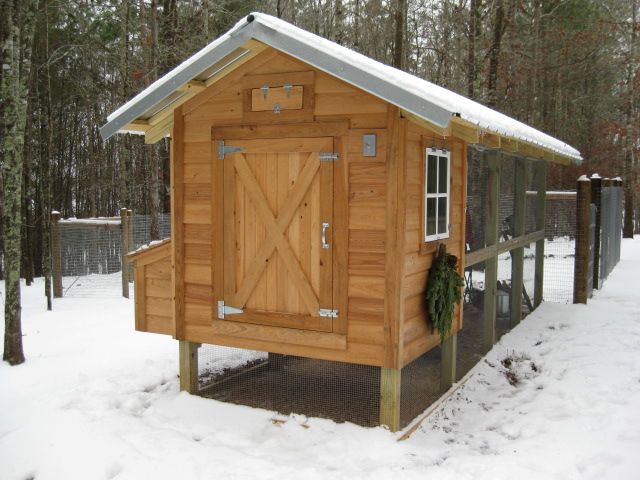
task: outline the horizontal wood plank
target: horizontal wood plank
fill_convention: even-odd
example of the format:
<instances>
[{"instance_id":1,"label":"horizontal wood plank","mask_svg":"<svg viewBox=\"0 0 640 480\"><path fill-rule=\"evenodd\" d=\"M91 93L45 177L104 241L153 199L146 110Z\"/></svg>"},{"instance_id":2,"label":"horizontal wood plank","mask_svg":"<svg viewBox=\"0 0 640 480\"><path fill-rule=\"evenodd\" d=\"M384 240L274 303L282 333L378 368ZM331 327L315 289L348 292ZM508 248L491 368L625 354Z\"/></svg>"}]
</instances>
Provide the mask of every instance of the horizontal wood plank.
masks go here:
<instances>
[{"instance_id":1,"label":"horizontal wood plank","mask_svg":"<svg viewBox=\"0 0 640 480\"><path fill-rule=\"evenodd\" d=\"M172 317L166 316L152 315L148 314L146 317L146 332L162 334L167 335L173 335L174 330Z\"/></svg>"},{"instance_id":2,"label":"horizontal wood plank","mask_svg":"<svg viewBox=\"0 0 640 480\"><path fill-rule=\"evenodd\" d=\"M370 230L385 230L386 209L382 206L378 207L354 205L349 207L349 229Z\"/></svg>"},{"instance_id":3,"label":"horizontal wood plank","mask_svg":"<svg viewBox=\"0 0 640 480\"><path fill-rule=\"evenodd\" d=\"M385 287L384 278L380 277L364 276L350 275L348 281L348 293L349 297L356 297L374 299L384 299Z\"/></svg>"},{"instance_id":4,"label":"horizontal wood plank","mask_svg":"<svg viewBox=\"0 0 640 480\"><path fill-rule=\"evenodd\" d=\"M211 245L211 225L201 224L184 224L184 244L202 244Z\"/></svg>"},{"instance_id":5,"label":"horizontal wood plank","mask_svg":"<svg viewBox=\"0 0 640 480\"><path fill-rule=\"evenodd\" d=\"M384 276L385 268L385 253L371 253L351 252L349 255L349 260L348 269L349 275Z\"/></svg>"},{"instance_id":6,"label":"horizontal wood plank","mask_svg":"<svg viewBox=\"0 0 640 480\"><path fill-rule=\"evenodd\" d=\"M185 283L192 283L202 285L211 285L211 266L209 265L186 263L184 267L184 279Z\"/></svg>"},{"instance_id":7,"label":"horizontal wood plank","mask_svg":"<svg viewBox=\"0 0 640 480\"><path fill-rule=\"evenodd\" d=\"M211 224L212 219L211 206L211 202L203 199L193 200L189 200L185 199L183 206L184 216L184 222L187 224L196 224L207 225Z\"/></svg>"},{"instance_id":8,"label":"horizontal wood plank","mask_svg":"<svg viewBox=\"0 0 640 480\"><path fill-rule=\"evenodd\" d=\"M386 112L387 107L386 103L370 95L358 92L354 93L315 94L315 111L316 115L332 115L343 114L347 115L358 114L381 113Z\"/></svg>"},{"instance_id":9,"label":"horizontal wood plank","mask_svg":"<svg viewBox=\"0 0 640 480\"><path fill-rule=\"evenodd\" d=\"M193 163L200 163L209 164L212 160L212 146L210 141L203 141L199 142L188 142L184 144L184 164Z\"/></svg>"}]
</instances>

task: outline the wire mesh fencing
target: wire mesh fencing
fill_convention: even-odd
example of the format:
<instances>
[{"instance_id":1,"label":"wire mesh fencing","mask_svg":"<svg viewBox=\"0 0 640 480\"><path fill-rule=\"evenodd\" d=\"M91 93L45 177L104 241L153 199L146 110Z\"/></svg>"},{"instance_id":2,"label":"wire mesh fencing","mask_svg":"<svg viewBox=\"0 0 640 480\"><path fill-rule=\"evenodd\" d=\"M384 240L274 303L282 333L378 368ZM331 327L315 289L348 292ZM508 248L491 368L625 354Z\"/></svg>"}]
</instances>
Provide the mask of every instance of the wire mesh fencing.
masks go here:
<instances>
[{"instance_id":1,"label":"wire mesh fencing","mask_svg":"<svg viewBox=\"0 0 640 480\"><path fill-rule=\"evenodd\" d=\"M576 231L576 191L548 191L546 199L545 234L544 261L544 282L543 297L545 301L561 303L573 303L575 255Z\"/></svg>"},{"instance_id":2,"label":"wire mesh fencing","mask_svg":"<svg viewBox=\"0 0 640 480\"><path fill-rule=\"evenodd\" d=\"M151 241L151 215L134 215L129 218L129 239L124 239L121 217L87 218L83 219L71 218L54 222L52 245L53 256L54 291L59 290L55 296L89 297L94 296L122 296L122 254L135 249ZM159 223L160 239L170 236L170 214L160 214Z\"/></svg>"},{"instance_id":3,"label":"wire mesh fencing","mask_svg":"<svg viewBox=\"0 0 640 480\"><path fill-rule=\"evenodd\" d=\"M602 280L605 280L620 260L623 202L623 189L619 186L610 186L602 188L601 201L601 239L600 274Z\"/></svg>"},{"instance_id":4,"label":"wire mesh fencing","mask_svg":"<svg viewBox=\"0 0 640 480\"><path fill-rule=\"evenodd\" d=\"M376 426L379 421L380 381L380 368L347 363L210 345L202 345L199 350L199 392L202 396L232 403L270 410L286 415L293 414L331 419L340 422L346 421L365 426Z\"/></svg>"},{"instance_id":5,"label":"wire mesh fencing","mask_svg":"<svg viewBox=\"0 0 640 480\"><path fill-rule=\"evenodd\" d=\"M198 389L201 396L231 403L270 410L283 415L295 414L310 417L318 417L370 427L380 425L381 387L381 367L317 359L212 345L202 345L198 351ZM441 352L439 346L420 356L401 370L400 399L400 428L404 427L423 412L440 397Z\"/></svg>"}]
</instances>

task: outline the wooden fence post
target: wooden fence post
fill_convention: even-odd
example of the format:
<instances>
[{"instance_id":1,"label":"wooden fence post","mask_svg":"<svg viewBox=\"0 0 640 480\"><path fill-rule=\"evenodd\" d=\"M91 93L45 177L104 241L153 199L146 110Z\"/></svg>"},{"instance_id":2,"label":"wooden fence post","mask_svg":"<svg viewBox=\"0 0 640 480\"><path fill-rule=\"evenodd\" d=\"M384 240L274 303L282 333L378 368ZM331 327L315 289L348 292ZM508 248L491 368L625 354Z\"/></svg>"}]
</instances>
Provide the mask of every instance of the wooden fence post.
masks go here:
<instances>
[{"instance_id":1,"label":"wooden fence post","mask_svg":"<svg viewBox=\"0 0 640 480\"><path fill-rule=\"evenodd\" d=\"M488 202L485 229L485 242L487 246L495 245L498 243L499 221L498 216L500 193L500 158L497 152L491 152L487 154L488 174ZM498 264L496 255L485 261L484 317L483 326L483 351L486 353L492 349L496 339L495 331L496 317L497 273Z\"/></svg>"},{"instance_id":2,"label":"wooden fence post","mask_svg":"<svg viewBox=\"0 0 640 480\"><path fill-rule=\"evenodd\" d=\"M575 246L574 282L573 303L587 303L589 291L589 246L590 209L591 199L591 183L588 177L584 175L577 180L576 230Z\"/></svg>"},{"instance_id":3,"label":"wooden fence post","mask_svg":"<svg viewBox=\"0 0 640 480\"><path fill-rule=\"evenodd\" d=\"M121 232L121 270L122 292L122 296L125 298L129 298L129 263L127 259L129 240L129 235L128 212L126 208L120 208L120 218L121 222L120 226Z\"/></svg>"},{"instance_id":4,"label":"wooden fence post","mask_svg":"<svg viewBox=\"0 0 640 480\"><path fill-rule=\"evenodd\" d=\"M127 251L131 252L135 250L135 215L133 210L129 209L127 213L128 229L128 242ZM132 282L134 278L133 268L133 264L129 261L129 271L128 269L129 277L129 281Z\"/></svg>"},{"instance_id":5,"label":"wooden fence post","mask_svg":"<svg viewBox=\"0 0 640 480\"><path fill-rule=\"evenodd\" d=\"M53 211L51 214L51 246L52 268L52 274L53 292L54 298L61 298L63 295L62 279L61 244L61 235L59 223L61 216L59 212Z\"/></svg>"},{"instance_id":6,"label":"wooden fence post","mask_svg":"<svg viewBox=\"0 0 640 480\"><path fill-rule=\"evenodd\" d=\"M179 365L180 391L186 391L191 394L195 394L198 393L198 350L201 345L197 343L190 342L185 340L179 340Z\"/></svg>"},{"instance_id":7,"label":"wooden fence post","mask_svg":"<svg viewBox=\"0 0 640 480\"><path fill-rule=\"evenodd\" d=\"M545 161L540 161L536 173L536 187L537 191L536 206L536 230L545 230L546 200L546 181L547 165ZM536 242L535 265L534 294L534 309L538 307L543 299L544 277L544 264L545 236Z\"/></svg>"},{"instance_id":8,"label":"wooden fence post","mask_svg":"<svg viewBox=\"0 0 640 480\"><path fill-rule=\"evenodd\" d=\"M595 204L596 210L594 243L593 288L601 289L600 274L601 239L601 200L602 178L596 173L590 177L591 185L591 203Z\"/></svg>"},{"instance_id":9,"label":"wooden fence post","mask_svg":"<svg viewBox=\"0 0 640 480\"><path fill-rule=\"evenodd\" d=\"M400 412L401 390L401 370L383 367L381 367L380 390L380 424L385 425L393 432L400 430Z\"/></svg>"},{"instance_id":10,"label":"wooden fence post","mask_svg":"<svg viewBox=\"0 0 640 480\"><path fill-rule=\"evenodd\" d=\"M520 247L511 251L511 285L510 308L510 328L514 327L522 320L523 277L524 263L524 247ZM514 238L521 236L525 234L526 200L526 175L527 159L515 159L514 206L513 233Z\"/></svg>"}]
</instances>

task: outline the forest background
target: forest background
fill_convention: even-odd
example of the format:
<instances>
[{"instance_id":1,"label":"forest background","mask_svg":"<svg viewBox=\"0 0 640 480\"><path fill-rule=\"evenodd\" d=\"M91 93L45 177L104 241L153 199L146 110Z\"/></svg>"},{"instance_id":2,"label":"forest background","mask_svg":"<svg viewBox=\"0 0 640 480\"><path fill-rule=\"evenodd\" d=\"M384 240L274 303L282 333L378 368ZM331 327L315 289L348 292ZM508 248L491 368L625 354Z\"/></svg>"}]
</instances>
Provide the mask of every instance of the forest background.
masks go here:
<instances>
[{"instance_id":1,"label":"forest background","mask_svg":"<svg viewBox=\"0 0 640 480\"><path fill-rule=\"evenodd\" d=\"M34 276L48 275L50 212L57 209L63 217L114 216L122 206L152 217L152 237L159 237L158 214L169 210L168 140L145 146L143 136L117 135L104 142L97 131L110 112L221 34L252 10L266 12L390 65L395 66L485 104L563 140L582 151L585 161L579 166L550 168L548 182L549 189L573 188L579 174L597 172L604 177L622 176L625 181L626 234L633 232L633 212L637 207L637 159L640 148L640 120L638 112L638 0L110 0L0 0L0 39L2 62L0 73L0 210L3 218L0 235L0 279L18 269L29 285ZM13 302L8 289L5 307L14 308Z\"/></svg>"}]
</instances>

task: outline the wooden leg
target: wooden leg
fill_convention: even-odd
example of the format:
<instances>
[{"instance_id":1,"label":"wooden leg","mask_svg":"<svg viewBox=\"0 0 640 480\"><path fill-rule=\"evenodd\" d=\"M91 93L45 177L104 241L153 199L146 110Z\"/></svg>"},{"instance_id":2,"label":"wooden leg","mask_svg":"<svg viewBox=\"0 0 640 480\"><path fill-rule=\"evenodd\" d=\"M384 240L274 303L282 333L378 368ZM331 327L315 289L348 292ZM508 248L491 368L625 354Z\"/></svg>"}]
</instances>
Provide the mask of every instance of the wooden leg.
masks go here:
<instances>
[{"instance_id":1,"label":"wooden leg","mask_svg":"<svg viewBox=\"0 0 640 480\"><path fill-rule=\"evenodd\" d=\"M522 318L523 277L524 255L524 248L522 247L511 251L511 259L512 263L511 278L510 313L510 328L513 328L519 324Z\"/></svg>"},{"instance_id":2,"label":"wooden leg","mask_svg":"<svg viewBox=\"0 0 640 480\"><path fill-rule=\"evenodd\" d=\"M445 392L456 382L456 367L457 345L457 334L454 333L444 340L441 346L441 382L440 380L441 391Z\"/></svg>"},{"instance_id":3,"label":"wooden leg","mask_svg":"<svg viewBox=\"0 0 640 480\"><path fill-rule=\"evenodd\" d=\"M401 381L401 369L381 368L380 393L380 424L385 425L393 432L400 430L400 403Z\"/></svg>"},{"instance_id":4,"label":"wooden leg","mask_svg":"<svg viewBox=\"0 0 640 480\"><path fill-rule=\"evenodd\" d=\"M180 387L180 391L186 391L189 393L194 394L198 393L198 350L200 344L182 340L179 340L179 365Z\"/></svg>"},{"instance_id":5,"label":"wooden leg","mask_svg":"<svg viewBox=\"0 0 640 480\"><path fill-rule=\"evenodd\" d=\"M485 353L491 350L496 340L495 328L496 324L496 308L497 286L497 257L493 257L485 262L485 280L484 303L483 334L483 352Z\"/></svg>"}]
</instances>

